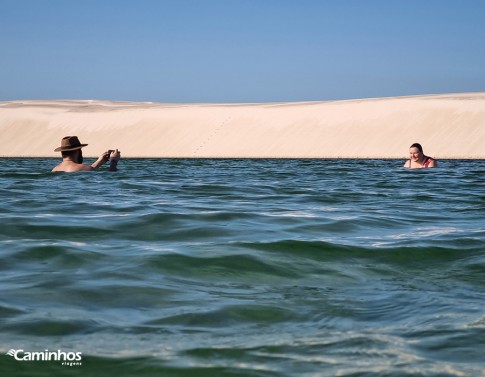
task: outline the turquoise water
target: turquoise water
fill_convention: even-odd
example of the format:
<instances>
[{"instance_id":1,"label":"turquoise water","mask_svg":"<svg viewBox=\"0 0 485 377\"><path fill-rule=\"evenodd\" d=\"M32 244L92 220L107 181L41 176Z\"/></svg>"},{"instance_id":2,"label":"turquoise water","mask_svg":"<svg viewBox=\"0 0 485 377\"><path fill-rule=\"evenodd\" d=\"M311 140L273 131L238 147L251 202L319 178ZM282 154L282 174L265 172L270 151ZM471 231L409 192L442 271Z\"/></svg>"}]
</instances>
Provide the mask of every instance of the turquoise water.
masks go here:
<instances>
[{"instance_id":1,"label":"turquoise water","mask_svg":"<svg viewBox=\"0 0 485 377\"><path fill-rule=\"evenodd\" d=\"M47 159L1 159L0 178L0 376L484 376L485 364L485 163L481 161L440 161L439 169L405 170L399 160L258 160L124 159L120 164L120 171L66 174L48 173L58 161ZM82 365L64 366L58 361L18 361L4 354L9 350L82 352Z\"/></svg>"}]
</instances>

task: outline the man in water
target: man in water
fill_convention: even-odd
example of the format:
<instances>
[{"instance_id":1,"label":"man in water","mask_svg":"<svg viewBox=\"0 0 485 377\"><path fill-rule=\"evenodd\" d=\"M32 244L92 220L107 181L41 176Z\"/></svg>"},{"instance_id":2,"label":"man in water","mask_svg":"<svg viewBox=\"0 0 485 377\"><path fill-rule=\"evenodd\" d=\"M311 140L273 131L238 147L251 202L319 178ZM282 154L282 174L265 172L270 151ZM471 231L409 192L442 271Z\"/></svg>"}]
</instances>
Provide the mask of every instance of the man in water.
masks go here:
<instances>
[{"instance_id":1,"label":"man in water","mask_svg":"<svg viewBox=\"0 0 485 377\"><path fill-rule=\"evenodd\" d=\"M404 167L412 169L421 168L430 168L437 167L437 163L435 159L424 155L422 146L418 143L415 143L410 146L409 152L410 154L410 159L405 162Z\"/></svg>"},{"instance_id":2,"label":"man in water","mask_svg":"<svg viewBox=\"0 0 485 377\"><path fill-rule=\"evenodd\" d=\"M62 162L52 169L52 172L67 172L90 171L96 170L109 160L110 164L109 171L117 171L117 164L120 158L120 151L116 150L109 150L105 152L90 166L83 164L82 148L89 144L81 144L77 136L65 136L61 142L61 146L53 151L62 153Z\"/></svg>"}]
</instances>

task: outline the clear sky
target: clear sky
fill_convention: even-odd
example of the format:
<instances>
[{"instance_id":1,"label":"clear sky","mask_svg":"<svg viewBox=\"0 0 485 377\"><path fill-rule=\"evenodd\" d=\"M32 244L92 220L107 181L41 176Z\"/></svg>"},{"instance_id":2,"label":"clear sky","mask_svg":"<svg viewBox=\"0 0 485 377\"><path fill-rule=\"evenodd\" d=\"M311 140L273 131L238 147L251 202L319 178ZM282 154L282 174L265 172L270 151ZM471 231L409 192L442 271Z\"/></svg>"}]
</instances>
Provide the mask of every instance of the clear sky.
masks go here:
<instances>
[{"instance_id":1,"label":"clear sky","mask_svg":"<svg viewBox=\"0 0 485 377\"><path fill-rule=\"evenodd\" d=\"M99 99L168 102L259 102L328 100L438 93L485 91L485 0L112 0L0 0L0 100L41 99Z\"/></svg>"}]
</instances>

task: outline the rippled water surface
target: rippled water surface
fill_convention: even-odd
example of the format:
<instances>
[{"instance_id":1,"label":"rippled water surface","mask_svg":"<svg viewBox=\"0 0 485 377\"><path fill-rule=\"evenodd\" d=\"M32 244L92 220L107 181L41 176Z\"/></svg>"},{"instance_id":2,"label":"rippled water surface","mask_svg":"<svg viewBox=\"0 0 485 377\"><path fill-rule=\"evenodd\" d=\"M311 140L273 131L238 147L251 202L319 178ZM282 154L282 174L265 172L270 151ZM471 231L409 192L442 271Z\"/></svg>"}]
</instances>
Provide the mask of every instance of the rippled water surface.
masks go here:
<instances>
[{"instance_id":1,"label":"rippled water surface","mask_svg":"<svg viewBox=\"0 0 485 377\"><path fill-rule=\"evenodd\" d=\"M406 170L398 160L216 160L124 159L119 171L65 174L48 172L58 161L47 159L0 159L0 376L9 376L357 376L485 376L485 165L483 161L441 161L438 169ZM69 351L82 353L82 365L64 366L55 361L18 361L4 354L11 349L29 351Z\"/></svg>"}]
</instances>

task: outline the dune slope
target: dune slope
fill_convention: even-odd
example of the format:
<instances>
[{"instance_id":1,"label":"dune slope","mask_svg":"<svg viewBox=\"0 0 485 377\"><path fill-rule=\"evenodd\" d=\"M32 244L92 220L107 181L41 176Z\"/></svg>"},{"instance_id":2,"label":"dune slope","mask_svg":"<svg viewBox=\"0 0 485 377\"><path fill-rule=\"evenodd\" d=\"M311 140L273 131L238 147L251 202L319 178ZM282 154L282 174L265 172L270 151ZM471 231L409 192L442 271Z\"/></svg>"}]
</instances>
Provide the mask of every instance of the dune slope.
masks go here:
<instances>
[{"instance_id":1,"label":"dune slope","mask_svg":"<svg viewBox=\"0 0 485 377\"><path fill-rule=\"evenodd\" d=\"M20 101L0 102L0 157L54 157L60 155L52 150L59 146L62 136L77 135L83 143L90 144L83 150L85 156L96 156L110 148L120 148L123 157L274 158L407 158L409 144L420 142L428 155L438 158L485 158L485 93L463 93L459 94L433 95L322 102L244 104L179 104L94 101Z\"/></svg>"}]
</instances>

